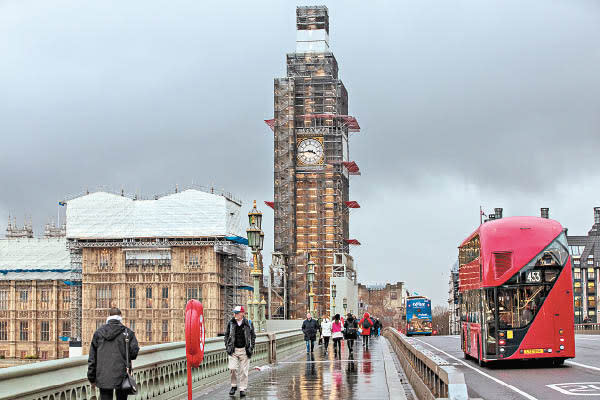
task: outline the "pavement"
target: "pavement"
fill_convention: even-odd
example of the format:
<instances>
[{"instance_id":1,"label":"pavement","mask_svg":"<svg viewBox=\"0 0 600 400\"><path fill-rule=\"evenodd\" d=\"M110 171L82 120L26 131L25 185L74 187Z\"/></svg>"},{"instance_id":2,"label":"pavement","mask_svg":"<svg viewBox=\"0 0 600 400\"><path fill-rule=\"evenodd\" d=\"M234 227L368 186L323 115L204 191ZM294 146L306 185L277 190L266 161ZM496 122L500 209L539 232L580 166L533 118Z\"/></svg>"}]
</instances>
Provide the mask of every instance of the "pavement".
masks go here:
<instances>
[{"instance_id":1,"label":"pavement","mask_svg":"<svg viewBox=\"0 0 600 400\"><path fill-rule=\"evenodd\" d=\"M600 335L576 335L576 358L568 360L560 367L550 367L543 363L532 361L507 361L486 367L479 367L476 361L464 359L460 346L460 336L437 336L414 338L408 338L412 342L421 345L447 361L465 374L465 380L468 387L469 397L491 400L527 399L532 400L563 399L576 399L580 398L589 399L600 399Z\"/></svg>"},{"instance_id":2,"label":"pavement","mask_svg":"<svg viewBox=\"0 0 600 400\"><path fill-rule=\"evenodd\" d=\"M389 357L390 351L387 339L380 337L371 339L368 351L363 350L360 340L356 344L353 358L349 357L345 341L342 342L342 357L335 357L331 340L329 346L329 351L325 353L323 347L315 345L314 353L308 354L304 351L299 355L266 367L261 371L251 371L246 399L249 399L370 399L415 399L409 389L408 397L404 395L403 387L406 391L406 380L401 369L397 370L398 363ZM194 399L231 399L228 392L231 385L227 382L194 394ZM234 397L239 399L239 390Z\"/></svg>"}]
</instances>

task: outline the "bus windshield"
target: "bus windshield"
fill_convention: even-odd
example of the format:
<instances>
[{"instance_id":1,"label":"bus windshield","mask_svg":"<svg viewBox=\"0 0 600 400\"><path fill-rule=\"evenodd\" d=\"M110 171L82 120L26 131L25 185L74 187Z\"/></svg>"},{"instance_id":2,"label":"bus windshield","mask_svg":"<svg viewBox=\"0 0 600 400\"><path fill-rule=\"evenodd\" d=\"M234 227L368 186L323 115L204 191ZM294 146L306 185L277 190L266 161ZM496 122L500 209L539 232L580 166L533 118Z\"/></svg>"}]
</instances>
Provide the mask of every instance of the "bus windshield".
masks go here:
<instances>
[{"instance_id":1,"label":"bus windshield","mask_svg":"<svg viewBox=\"0 0 600 400\"><path fill-rule=\"evenodd\" d=\"M538 312L565 264L568 258L568 253L565 234L563 233L504 285L497 288L498 329L511 329L522 328L528 325Z\"/></svg>"}]
</instances>

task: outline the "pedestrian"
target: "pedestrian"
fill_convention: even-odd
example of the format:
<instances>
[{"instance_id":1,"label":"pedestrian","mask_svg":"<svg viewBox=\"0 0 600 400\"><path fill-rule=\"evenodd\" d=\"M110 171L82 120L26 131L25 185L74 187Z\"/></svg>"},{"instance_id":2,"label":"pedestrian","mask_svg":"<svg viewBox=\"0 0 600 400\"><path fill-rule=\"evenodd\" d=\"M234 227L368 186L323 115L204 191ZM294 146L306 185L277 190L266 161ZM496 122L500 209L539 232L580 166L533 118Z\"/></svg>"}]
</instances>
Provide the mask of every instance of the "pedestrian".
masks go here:
<instances>
[{"instance_id":1,"label":"pedestrian","mask_svg":"<svg viewBox=\"0 0 600 400\"><path fill-rule=\"evenodd\" d=\"M377 337L379 337L379 330L380 326L379 319L377 318L375 318L374 323L373 335Z\"/></svg>"},{"instance_id":2,"label":"pedestrian","mask_svg":"<svg viewBox=\"0 0 600 400\"><path fill-rule=\"evenodd\" d=\"M359 325L362 329L362 333L361 331L363 341L363 345L368 351L369 339L370 333L373 326L373 322L370 318L369 312L365 312L362 319L359 321Z\"/></svg>"},{"instance_id":3,"label":"pedestrian","mask_svg":"<svg viewBox=\"0 0 600 400\"><path fill-rule=\"evenodd\" d=\"M329 320L327 316L324 316L321 325L323 341L323 345L325 353L328 351L328 346L329 342L332 332L332 324L330 320Z\"/></svg>"},{"instance_id":4,"label":"pedestrian","mask_svg":"<svg viewBox=\"0 0 600 400\"><path fill-rule=\"evenodd\" d=\"M115 391L117 400L127 400L128 392L120 389L122 383L132 368L131 361L137 358L139 347L138 342L133 331L122 324L121 310L113 307L109 311L109 315L105 324L99 327L93 335L88 356L88 369L87 376L94 394L96 387L100 388L100 400L112 400ZM128 349L128 356L125 350Z\"/></svg>"},{"instance_id":5,"label":"pedestrian","mask_svg":"<svg viewBox=\"0 0 600 400\"><path fill-rule=\"evenodd\" d=\"M354 344L355 340L357 340L358 336L358 324L356 319L351 315L353 314L348 313L347 318L344 324L344 328L346 340L350 356L352 356L353 352Z\"/></svg>"},{"instance_id":6,"label":"pedestrian","mask_svg":"<svg viewBox=\"0 0 600 400\"><path fill-rule=\"evenodd\" d=\"M383 331L383 324L378 318L377 322L378 320L379 327L379 331L378 336L382 335L381 334L382 329Z\"/></svg>"},{"instance_id":7,"label":"pedestrian","mask_svg":"<svg viewBox=\"0 0 600 400\"><path fill-rule=\"evenodd\" d=\"M371 330L370 331L370 335L368 336L374 336L376 331L375 326L375 319L376 321L375 317L372 317L371 319L373 322L373 326Z\"/></svg>"},{"instance_id":8,"label":"pedestrian","mask_svg":"<svg viewBox=\"0 0 600 400\"><path fill-rule=\"evenodd\" d=\"M256 334L252 323L245 318L245 311L243 306L236 306L233 310L233 316L227 325L224 338L226 351L228 355L231 384L229 395L233 397L239 386L240 392L240 397L245 397L248 384L249 361L253 353L255 345Z\"/></svg>"},{"instance_id":9,"label":"pedestrian","mask_svg":"<svg viewBox=\"0 0 600 400\"><path fill-rule=\"evenodd\" d=\"M307 319L303 321L302 330L304 334L304 339L306 343L307 353L313 352L314 348L314 343L316 339L316 335L319 327L317 321L313 319L310 311L307 315Z\"/></svg>"},{"instance_id":10,"label":"pedestrian","mask_svg":"<svg viewBox=\"0 0 600 400\"><path fill-rule=\"evenodd\" d=\"M334 355L341 355L341 343L343 336L342 330L343 326L340 320L340 315L336 314L333 321L332 326L332 335L334 351Z\"/></svg>"}]
</instances>

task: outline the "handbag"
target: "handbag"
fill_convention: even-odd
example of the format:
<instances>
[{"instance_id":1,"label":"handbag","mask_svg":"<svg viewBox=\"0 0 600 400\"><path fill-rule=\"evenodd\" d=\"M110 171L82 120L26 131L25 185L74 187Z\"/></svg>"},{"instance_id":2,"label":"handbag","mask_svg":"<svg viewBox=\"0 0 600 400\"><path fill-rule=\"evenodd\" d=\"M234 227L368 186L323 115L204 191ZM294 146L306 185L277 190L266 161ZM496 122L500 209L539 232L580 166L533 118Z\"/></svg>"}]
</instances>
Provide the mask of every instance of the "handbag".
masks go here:
<instances>
[{"instance_id":1,"label":"handbag","mask_svg":"<svg viewBox=\"0 0 600 400\"><path fill-rule=\"evenodd\" d=\"M120 390L125 392L128 394L137 394L137 384L134 378L131 374L132 372L132 368L130 368L129 353L129 337L127 329L125 335L126 349L125 347L126 353L126 375L120 385Z\"/></svg>"}]
</instances>

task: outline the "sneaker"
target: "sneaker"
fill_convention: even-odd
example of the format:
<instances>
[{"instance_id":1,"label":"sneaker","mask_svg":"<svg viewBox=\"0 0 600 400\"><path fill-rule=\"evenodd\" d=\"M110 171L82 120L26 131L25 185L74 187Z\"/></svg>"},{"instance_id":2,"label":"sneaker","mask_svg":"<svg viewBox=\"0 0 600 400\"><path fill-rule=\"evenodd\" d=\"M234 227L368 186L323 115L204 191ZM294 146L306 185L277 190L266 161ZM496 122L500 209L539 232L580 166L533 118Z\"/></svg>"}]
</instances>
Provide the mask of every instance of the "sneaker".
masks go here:
<instances>
[{"instance_id":1,"label":"sneaker","mask_svg":"<svg viewBox=\"0 0 600 400\"><path fill-rule=\"evenodd\" d=\"M241 390L240 393L240 398L245 397L246 395L245 391Z\"/></svg>"},{"instance_id":2,"label":"sneaker","mask_svg":"<svg viewBox=\"0 0 600 400\"><path fill-rule=\"evenodd\" d=\"M229 395L232 396L234 395L237 390L237 387L231 387L230 392L229 390Z\"/></svg>"}]
</instances>

